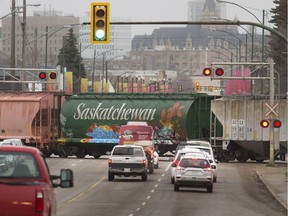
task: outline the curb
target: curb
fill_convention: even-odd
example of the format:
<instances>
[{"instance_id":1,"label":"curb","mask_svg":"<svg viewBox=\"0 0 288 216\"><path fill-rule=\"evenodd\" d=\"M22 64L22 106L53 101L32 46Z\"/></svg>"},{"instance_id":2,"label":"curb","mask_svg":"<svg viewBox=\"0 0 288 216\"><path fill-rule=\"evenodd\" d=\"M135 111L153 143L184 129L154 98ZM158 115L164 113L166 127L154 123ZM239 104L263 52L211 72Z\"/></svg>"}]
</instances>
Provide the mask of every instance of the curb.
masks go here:
<instances>
[{"instance_id":1,"label":"curb","mask_svg":"<svg viewBox=\"0 0 288 216\"><path fill-rule=\"evenodd\" d=\"M271 187L267 184L266 183L262 176L262 174L257 171L255 171L257 175L261 181L266 187L269 191L275 198L284 208L285 210L286 208L286 212L288 210L286 204L281 201L274 192Z\"/></svg>"}]
</instances>

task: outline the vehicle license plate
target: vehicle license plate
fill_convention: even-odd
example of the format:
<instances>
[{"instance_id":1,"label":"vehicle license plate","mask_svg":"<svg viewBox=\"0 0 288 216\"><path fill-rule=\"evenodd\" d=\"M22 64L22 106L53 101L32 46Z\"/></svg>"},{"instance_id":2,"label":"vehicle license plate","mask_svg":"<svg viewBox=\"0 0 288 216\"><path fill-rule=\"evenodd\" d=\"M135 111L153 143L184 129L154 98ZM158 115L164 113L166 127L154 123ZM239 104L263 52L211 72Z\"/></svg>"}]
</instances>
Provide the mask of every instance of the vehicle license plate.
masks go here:
<instances>
[{"instance_id":1,"label":"vehicle license plate","mask_svg":"<svg viewBox=\"0 0 288 216\"><path fill-rule=\"evenodd\" d=\"M199 172L195 171L189 171L189 175L199 175Z\"/></svg>"},{"instance_id":2,"label":"vehicle license plate","mask_svg":"<svg viewBox=\"0 0 288 216\"><path fill-rule=\"evenodd\" d=\"M130 168L124 168L124 172L130 172Z\"/></svg>"}]
</instances>

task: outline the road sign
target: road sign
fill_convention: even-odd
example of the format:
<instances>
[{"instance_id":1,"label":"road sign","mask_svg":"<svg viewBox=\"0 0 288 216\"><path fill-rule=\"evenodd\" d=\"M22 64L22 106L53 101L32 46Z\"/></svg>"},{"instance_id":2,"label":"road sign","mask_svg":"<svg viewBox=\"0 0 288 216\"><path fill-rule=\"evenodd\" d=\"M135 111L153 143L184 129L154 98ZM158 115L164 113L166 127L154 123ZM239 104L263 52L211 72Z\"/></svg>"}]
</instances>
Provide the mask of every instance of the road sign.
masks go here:
<instances>
[{"instance_id":1,"label":"road sign","mask_svg":"<svg viewBox=\"0 0 288 216\"><path fill-rule=\"evenodd\" d=\"M264 103L267 108L269 109L267 113L266 111L265 117L267 117L271 114L273 114L277 117L279 117L279 115L275 110L276 107L278 107L279 103L276 103L273 107L269 105L269 104L265 102L266 103Z\"/></svg>"}]
</instances>

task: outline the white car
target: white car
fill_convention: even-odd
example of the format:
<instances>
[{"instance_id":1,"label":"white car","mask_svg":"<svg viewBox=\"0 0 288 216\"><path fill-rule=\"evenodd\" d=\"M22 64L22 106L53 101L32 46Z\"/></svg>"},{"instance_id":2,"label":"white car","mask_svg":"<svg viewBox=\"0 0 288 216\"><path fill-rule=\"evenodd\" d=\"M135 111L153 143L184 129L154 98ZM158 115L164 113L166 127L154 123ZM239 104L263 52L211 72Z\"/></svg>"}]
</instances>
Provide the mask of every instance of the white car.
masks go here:
<instances>
[{"instance_id":1,"label":"white car","mask_svg":"<svg viewBox=\"0 0 288 216\"><path fill-rule=\"evenodd\" d=\"M158 169L159 165L159 155L155 150L154 153L154 168L157 169Z\"/></svg>"},{"instance_id":2,"label":"white car","mask_svg":"<svg viewBox=\"0 0 288 216\"><path fill-rule=\"evenodd\" d=\"M203 152L199 153L188 153L185 155L193 156L197 157L198 156L204 155L209 161L211 165L213 174L213 182L215 183L217 180L217 165L218 161L214 159L211 155L206 152Z\"/></svg>"},{"instance_id":3,"label":"white car","mask_svg":"<svg viewBox=\"0 0 288 216\"><path fill-rule=\"evenodd\" d=\"M179 191L180 186L181 187L189 187L206 188L206 189L208 193L212 193L213 191L213 177L212 166L209 162L206 156L200 154L197 156L192 156L188 155L183 156L180 160L175 172L174 181L174 191Z\"/></svg>"},{"instance_id":4,"label":"white car","mask_svg":"<svg viewBox=\"0 0 288 216\"><path fill-rule=\"evenodd\" d=\"M194 148L186 148L186 147L182 149L177 151L177 152L171 165L170 170L170 174L171 184L174 184L174 177L176 168L182 156L183 156L188 153L201 153L201 150Z\"/></svg>"}]
</instances>

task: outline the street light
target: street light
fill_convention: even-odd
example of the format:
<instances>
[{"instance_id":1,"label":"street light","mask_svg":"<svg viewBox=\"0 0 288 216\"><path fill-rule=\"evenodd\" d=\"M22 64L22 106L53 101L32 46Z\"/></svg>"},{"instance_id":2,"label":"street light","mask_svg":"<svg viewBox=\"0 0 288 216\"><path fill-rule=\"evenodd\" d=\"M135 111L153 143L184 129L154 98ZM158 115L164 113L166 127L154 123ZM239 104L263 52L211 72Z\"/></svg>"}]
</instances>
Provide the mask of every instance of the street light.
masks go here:
<instances>
[{"instance_id":1,"label":"street light","mask_svg":"<svg viewBox=\"0 0 288 216\"><path fill-rule=\"evenodd\" d=\"M48 39L57 32L65 28L70 28L73 26L71 25L67 25L63 26L53 31L54 30L52 30L48 32L48 26L46 26L46 31L45 36L46 34L45 49L45 70L47 67L47 61L48 57L47 59L48 51ZM51 31L52 33L49 35L48 35Z\"/></svg>"},{"instance_id":2,"label":"street light","mask_svg":"<svg viewBox=\"0 0 288 216\"><path fill-rule=\"evenodd\" d=\"M241 43L245 44L245 60L247 57L247 44L243 42L240 38L229 32L224 30L221 30L210 28L210 31L217 31L226 33L238 39L239 53L239 62L241 62Z\"/></svg>"},{"instance_id":3,"label":"street light","mask_svg":"<svg viewBox=\"0 0 288 216\"><path fill-rule=\"evenodd\" d=\"M106 53L113 50L118 50L122 51L124 49L118 49L113 48L106 50L102 52L97 55L96 54L96 50L94 50L93 65L92 81L92 86L94 85L95 77L95 62L96 58L102 55L103 56L102 69L102 77L105 77L104 76L105 66L105 53ZM103 78L102 79L101 82L101 92L103 92Z\"/></svg>"},{"instance_id":4,"label":"street light","mask_svg":"<svg viewBox=\"0 0 288 216\"><path fill-rule=\"evenodd\" d=\"M215 0L219 3L225 3L234 5L239 7L243 9L253 16L259 23L264 25L264 18L265 12L263 9L262 18L262 24L261 22L253 13L244 7L240 5L233 2L219 0ZM264 60L264 28L262 28L262 63ZM252 35L255 35L254 34L254 24L252 27ZM253 36L252 37L252 48L253 46L253 41L254 43L253 39ZM252 53L251 59L252 58L251 60L253 60L253 52Z\"/></svg>"}]
</instances>

